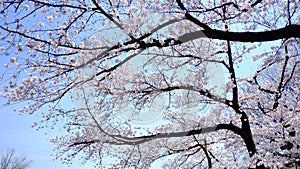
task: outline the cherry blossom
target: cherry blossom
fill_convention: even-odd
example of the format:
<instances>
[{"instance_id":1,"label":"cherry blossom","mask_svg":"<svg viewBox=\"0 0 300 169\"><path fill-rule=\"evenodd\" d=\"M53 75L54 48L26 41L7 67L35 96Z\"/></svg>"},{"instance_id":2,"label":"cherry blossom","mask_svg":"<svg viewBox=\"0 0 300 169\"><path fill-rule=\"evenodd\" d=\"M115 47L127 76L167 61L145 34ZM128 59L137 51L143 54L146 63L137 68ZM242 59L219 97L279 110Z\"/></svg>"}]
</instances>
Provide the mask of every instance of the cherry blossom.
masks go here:
<instances>
[{"instance_id":1,"label":"cherry blossom","mask_svg":"<svg viewBox=\"0 0 300 169\"><path fill-rule=\"evenodd\" d=\"M0 28L0 56L8 59L1 80L0 96L6 98L6 105L22 102L26 104L19 112L29 114L40 113L43 119L32 126L38 129L45 128L56 130L62 125L65 133L52 139L56 146L57 159L70 163L78 154L85 161L90 160L101 168L148 168L152 165L160 164L160 168L286 168L299 167L299 151L300 141L299 134L300 76L299 43L300 33L299 4L295 1L272 0L268 1L237 1L155 0L128 1L124 0L92 1L75 1L61 0L53 1L41 0L7 1L0 2L1 19ZM109 164L103 164L109 158L115 159Z\"/></svg>"}]
</instances>

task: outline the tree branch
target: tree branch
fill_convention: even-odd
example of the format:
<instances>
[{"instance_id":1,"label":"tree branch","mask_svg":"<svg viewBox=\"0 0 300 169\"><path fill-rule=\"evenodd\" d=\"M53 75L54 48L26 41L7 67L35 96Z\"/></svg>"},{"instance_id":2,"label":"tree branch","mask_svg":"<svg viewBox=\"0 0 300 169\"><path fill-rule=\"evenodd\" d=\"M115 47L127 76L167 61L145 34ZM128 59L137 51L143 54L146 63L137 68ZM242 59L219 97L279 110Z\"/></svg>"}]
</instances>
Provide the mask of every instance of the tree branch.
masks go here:
<instances>
[{"instance_id":1,"label":"tree branch","mask_svg":"<svg viewBox=\"0 0 300 169\"><path fill-rule=\"evenodd\" d=\"M219 30L214 29L206 30L205 29L200 31L191 32L190 34L193 34L195 39L203 37L203 32L207 38L215 39L232 41L245 42L263 42L292 38L300 38L300 25L289 25L275 30L259 32L230 32Z\"/></svg>"}]
</instances>

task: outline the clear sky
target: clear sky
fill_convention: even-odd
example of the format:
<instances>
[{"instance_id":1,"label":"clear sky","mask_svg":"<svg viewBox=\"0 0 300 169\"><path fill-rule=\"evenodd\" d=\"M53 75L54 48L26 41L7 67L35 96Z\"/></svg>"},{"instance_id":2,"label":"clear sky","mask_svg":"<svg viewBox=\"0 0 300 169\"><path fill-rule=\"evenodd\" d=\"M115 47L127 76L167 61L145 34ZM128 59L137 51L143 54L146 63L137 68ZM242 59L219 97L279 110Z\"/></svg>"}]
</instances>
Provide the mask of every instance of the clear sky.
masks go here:
<instances>
[{"instance_id":1,"label":"clear sky","mask_svg":"<svg viewBox=\"0 0 300 169\"><path fill-rule=\"evenodd\" d=\"M40 121L39 115L18 115L18 113L12 110L17 106L2 107L1 105L0 110L0 152L3 151L7 152L10 149L15 149L17 155L25 155L33 162L30 168L33 169L65 169L69 168L76 169L86 168L84 169L94 168L90 165L82 166L78 160L78 162L74 161L74 164L69 167L57 160L53 161L54 157L50 155L55 153L51 150L54 148L54 145L50 143L49 138L55 134L55 131L49 132L51 133L46 135L43 133L51 131L48 129L37 131L31 127L34 121ZM0 104L5 101L0 97Z\"/></svg>"}]
</instances>

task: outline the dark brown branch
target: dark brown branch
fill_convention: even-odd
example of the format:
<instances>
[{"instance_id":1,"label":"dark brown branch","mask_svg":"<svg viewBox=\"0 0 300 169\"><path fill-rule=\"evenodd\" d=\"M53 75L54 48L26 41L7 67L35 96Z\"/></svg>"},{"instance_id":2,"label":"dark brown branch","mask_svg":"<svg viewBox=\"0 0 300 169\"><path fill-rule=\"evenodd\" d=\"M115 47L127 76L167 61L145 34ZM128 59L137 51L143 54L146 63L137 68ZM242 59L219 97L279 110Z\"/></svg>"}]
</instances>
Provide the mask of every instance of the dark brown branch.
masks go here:
<instances>
[{"instance_id":1,"label":"dark brown branch","mask_svg":"<svg viewBox=\"0 0 300 169\"><path fill-rule=\"evenodd\" d=\"M250 157L252 157L256 152L256 147L253 138L250 126L249 120L247 115L244 111L236 110L237 113L242 115L240 119L242 123L242 127L241 130L242 134L240 135L243 139L245 143Z\"/></svg>"},{"instance_id":2,"label":"dark brown branch","mask_svg":"<svg viewBox=\"0 0 300 169\"><path fill-rule=\"evenodd\" d=\"M209 168L212 168L212 164L211 159L209 155L207 150L203 145L199 144L200 148L201 147L204 152L207 159Z\"/></svg>"},{"instance_id":3,"label":"dark brown branch","mask_svg":"<svg viewBox=\"0 0 300 169\"><path fill-rule=\"evenodd\" d=\"M109 135L119 140L116 142L111 142L111 144L122 145L135 145L142 144L149 141L156 139L178 137L176 138L182 137L191 136L199 134L202 134L214 132L220 130L228 130L240 136L244 141L248 150L250 157L254 155L256 151L254 143L251 134L249 137L248 131L242 128L240 128L231 123L229 124L219 124L215 126L203 128L195 130L183 131L179 132L163 133L159 133L152 135L143 136L137 137L127 137L119 135L112 135L114 134ZM100 142L100 140L88 140L90 141L86 141L76 142L69 146L74 146L84 144L91 144Z\"/></svg>"},{"instance_id":4,"label":"dark brown branch","mask_svg":"<svg viewBox=\"0 0 300 169\"><path fill-rule=\"evenodd\" d=\"M262 0L256 0L252 5L251 3L251 7L253 7L262 2Z\"/></svg>"},{"instance_id":5,"label":"dark brown branch","mask_svg":"<svg viewBox=\"0 0 300 169\"><path fill-rule=\"evenodd\" d=\"M193 32L194 33L199 34L198 38L204 33L208 38L215 39L232 41L247 42L257 42L272 41L286 38L290 38L294 37L296 38L300 38L300 25L289 25L283 28L278 29L276 30L260 32L230 32L212 29L207 25L206 24L201 22L197 19L188 13L187 9L185 8L183 4L180 0L176 0L177 3L181 10L183 10L186 12L185 15L186 19L192 22L200 27L204 29L205 30L200 31L196 31L199 33ZM260 3L260 0L258 0L253 4L252 5L254 6L259 3Z\"/></svg>"},{"instance_id":6,"label":"dark brown branch","mask_svg":"<svg viewBox=\"0 0 300 169\"><path fill-rule=\"evenodd\" d=\"M173 38L166 39L162 45L159 40L153 39L152 42L148 43L143 42L142 39L137 39L140 46L138 47L144 49L152 47L168 47L172 45L176 45L184 43L188 41L189 41L201 38L206 38L223 40L243 42L263 42L292 38L300 38L300 25L288 25L288 26L278 29L269 31L257 32L231 32L219 30L211 29L207 30L203 30L187 33L181 36L176 40ZM132 48L128 48L121 50L122 51L129 51L134 49ZM127 42L125 44L129 44L133 42L131 41Z\"/></svg>"},{"instance_id":7,"label":"dark brown branch","mask_svg":"<svg viewBox=\"0 0 300 169\"><path fill-rule=\"evenodd\" d=\"M296 62L292 69L292 71L289 78L288 78L283 86L284 89L286 86L292 78L295 72L297 66L300 62L299 60L298 62Z\"/></svg>"},{"instance_id":8,"label":"dark brown branch","mask_svg":"<svg viewBox=\"0 0 300 169\"><path fill-rule=\"evenodd\" d=\"M214 39L244 42L263 42L292 38L300 38L300 25L288 25L288 26L278 29L269 31L259 32L229 32L218 30L212 29L214 30L207 30L197 31L200 36L203 32L208 38Z\"/></svg>"},{"instance_id":9,"label":"dark brown branch","mask_svg":"<svg viewBox=\"0 0 300 169\"><path fill-rule=\"evenodd\" d=\"M227 41L227 51L228 49L227 53L229 62L229 71L231 80L234 86L232 88L232 95L233 93L232 101L232 103L233 101L232 106L235 110L239 109L238 94L238 90L236 78L235 73L233 62L232 52L231 49L230 43L231 42Z\"/></svg>"},{"instance_id":10,"label":"dark brown branch","mask_svg":"<svg viewBox=\"0 0 300 169\"><path fill-rule=\"evenodd\" d=\"M285 73L289 58L288 55L286 55L284 63L281 74L280 81L278 86L277 91L275 95L275 101L274 99L273 109L276 109L278 107L279 103L279 99L281 98L281 94L283 86L284 76L285 78ZM286 52L287 54L287 50L286 48Z\"/></svg>"},{"instance_id":11,"label":"dark brown branch","mask_svg":"<svg viewBox=\"0 0 300 169\"><path fill-rule=\"evenodd\" d=\"M186 9L181 1L182 0L176 0L177 3L180 8L185 11L185 15L186 19L194 23L202 28L206 30L211 30L211 28L207 25L201 22L197 19L188 13L187 9Z\"/></svg>"},{"instance_id":12,"label":"dark brown branch","mask_svg":"<svg viewBox=\"0 0 300 169\"><path fill-rule=\"evenodd\" d=\"M85 144L89 145L97 142L97 140L90 140L92 141L88 141L76 142L68 146L71 147L79 145L87 145Z\"/></svg>"}]
</instances>

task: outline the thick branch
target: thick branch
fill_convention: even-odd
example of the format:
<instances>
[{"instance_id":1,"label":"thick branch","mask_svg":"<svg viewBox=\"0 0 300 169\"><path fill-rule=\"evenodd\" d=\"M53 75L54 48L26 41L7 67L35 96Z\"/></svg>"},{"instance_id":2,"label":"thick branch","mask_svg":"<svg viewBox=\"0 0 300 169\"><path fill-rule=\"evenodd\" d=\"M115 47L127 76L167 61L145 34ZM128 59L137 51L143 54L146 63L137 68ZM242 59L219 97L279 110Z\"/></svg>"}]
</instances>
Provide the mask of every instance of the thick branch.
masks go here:
<instances>
[{"instance_id":1,"label":"thick branch","mask_svg":"<svg viewBox=\"0 0 300 169\"><path fill-rule=\"evenodd\" d=\"M233 41L246 42L257 42L272 41L286 38L290 38L294 37L296 38L300 38L300 25L289 25L283 28L278 29L276 30L260 32L231 32L219 30L216 30L211 28L206 24L200 21L189 13L187 9L185 8L183 2L182 4L181 0L176 0L176 1L178 5L181 10L185 11L185 18L190 21L202 28L204 30L200 31L192 32L193 35L194 33L199 34L198 37L203 33L209 38L214 39ZM262 1L258 0L251 6L253 7Z\"/></svg>"},{"instance_id":2,"label":"thick branch","mask_svg":"<svg viewBox=\"0 0 300 169\"><path fill-rule=\"evenodd\" d=\"M295 38L300 38L300 25L288 25L288 26L278 29L269 31L257 32L229 32L218 30L212 29L214 30L206 30L198 31L200 35L201 34L204 33L208 38L215 39L232 41L247 42L262 42L271 41L290 38L294 37Z\"/></svg>"},{"instance_id":3,"label":"thick branch","mask_svg":"<svg viewBox=\"0 0 300 169\"><path fill-rule=\"evenodd\" d=\"M227 45L228 51L227 51L229 63L229 71L231 80L234 86L232 88L233 97L232 100L233 109L237 110L238 108L239 110L238 94L238 90L236 78L235 73L233 62L233 59L231 49L230 43L231 42L227 41Z\"/></svg>"},{"instance_id":4,"label":"thick branch","mask_svg":"<svg viewBox=\"0 0 300 169\"><path fill-rule=\"evenodd\" d=\"M159 133L152 135L143 136L137 137L129 137L118 135L112 135L114 134L108 135L117 139L114 143L110 142L111 144L120 145L135 145L142 144L155 139L168 138L174 137L181 138L179 137L193 136L193 135L209 133L214 132L220 130L227 130L231 131L240 136L241 136L245 143L248 150L250 157L251 155L252 157L255 152L255 145L253 150L253 146L254 144L252 139L250 138L248 133L246 133L247 131L238 127L231 123L229 124L219 124L215 126L209 127L193 130L177 132L165 133ZM91 144L101 142L101 140L87 140L89 141L76 142L69 146L72 146L86 144Z\"/></svg>"},{"instance_id":5,"label":"thick branch","mask_svg":"<svg viewBox=\"0 0 300 169\"><path fill-rule=\"evenodd\" d=\"M241 118L240 119L242 123L241 133L243 134L239 135L242 137L245 143L250 157L252 157L256 152L256 147L253 138L250 126L249 120L247 115L244 111L236 110L238 114L242 114Z\"/></svg>"},{"instance_id":6,"label":"thick branch","mask_svg":"<svg viewBox=\"0 0 300 169\"><path fill-rule=\"evenodd\" d=\"M247 42L263 42L292 38L300 38L300 25L288 25L288 26L278 29L269 31L255 32L231 32L219 30L212 29L196 31L184 34L178 37L178 41L173 38L166 39L162 45L159 40L153 39L151 43L146 43L142 41L138 44L140 44L139 48L162 47L168 47L172 45L176 45L180 44L197 39L202 38L206 38L224 40L230 41ZM123 50L125 51L134 50L130 48L126 49Z\"/></svg>"}]
</instances>

